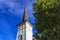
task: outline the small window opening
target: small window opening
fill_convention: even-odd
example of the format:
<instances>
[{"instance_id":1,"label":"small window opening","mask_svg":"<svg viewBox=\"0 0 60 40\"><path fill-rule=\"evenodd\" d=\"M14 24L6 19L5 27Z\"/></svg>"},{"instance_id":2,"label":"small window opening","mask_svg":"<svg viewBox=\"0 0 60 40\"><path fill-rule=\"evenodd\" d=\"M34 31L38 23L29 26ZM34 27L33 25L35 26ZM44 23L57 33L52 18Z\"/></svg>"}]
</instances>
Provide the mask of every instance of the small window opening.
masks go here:
<instances>
[{"instance_id":1,"label":"small window opening","mask_svg":"<svg viewBox=\"0 0 60 40\"><path fill-rule=\"evenodd\" d=\"M22 34L20 37L20 40L22 40Z\"/></svg>"}]
</instances>

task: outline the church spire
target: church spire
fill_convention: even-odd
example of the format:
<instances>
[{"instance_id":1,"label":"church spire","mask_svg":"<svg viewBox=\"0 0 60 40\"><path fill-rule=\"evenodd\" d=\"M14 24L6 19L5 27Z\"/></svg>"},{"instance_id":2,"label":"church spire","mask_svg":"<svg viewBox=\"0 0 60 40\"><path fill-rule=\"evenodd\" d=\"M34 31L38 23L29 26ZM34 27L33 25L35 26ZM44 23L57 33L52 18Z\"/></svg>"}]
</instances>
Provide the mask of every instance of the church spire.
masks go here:
<instances>
[{"instance_id":1,"label":"church spire","mask_svg":"<svg viewBox=\"0 0 60 40\"><path fill-rule=\"evenodd\" d=\"M23 20L23 22L28 21L27 13L26 12L26 8L24 8Z\"/></svg>"},{"instance_id":2,"label":"church spire","mask_svg":"<svg viewBox=\"0 0 60 40\"><path fill-rule=\"evenodd\" d=\"M23 18L23 22L28 21L28 19L26 9L26 1L24 0L24 11Z\"/></svg>"}]
</instances>

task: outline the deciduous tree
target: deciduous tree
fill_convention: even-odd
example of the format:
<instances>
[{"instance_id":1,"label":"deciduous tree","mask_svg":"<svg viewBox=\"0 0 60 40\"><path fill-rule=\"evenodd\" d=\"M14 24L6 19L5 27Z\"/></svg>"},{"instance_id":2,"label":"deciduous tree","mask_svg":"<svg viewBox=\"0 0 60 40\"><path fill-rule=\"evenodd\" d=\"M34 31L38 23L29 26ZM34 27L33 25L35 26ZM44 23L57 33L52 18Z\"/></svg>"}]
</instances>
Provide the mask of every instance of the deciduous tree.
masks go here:
<instances>
[{"instance_id":1,"label":"deciduous tree","mask_svg":"<svg viewBox=\"0 0 60 40\"><path fill-rule=\"evenodd\" d=\"M36 18L35 22L36 20L36 27L37 33L36 33L36 38L40 38L39 37L37 34L40 33L45 34L42 36L42 40L60 40L60 0L36 0L35 4L34 2L33 4L33 8L34 14Z\"/></svg>"}]
</instances>

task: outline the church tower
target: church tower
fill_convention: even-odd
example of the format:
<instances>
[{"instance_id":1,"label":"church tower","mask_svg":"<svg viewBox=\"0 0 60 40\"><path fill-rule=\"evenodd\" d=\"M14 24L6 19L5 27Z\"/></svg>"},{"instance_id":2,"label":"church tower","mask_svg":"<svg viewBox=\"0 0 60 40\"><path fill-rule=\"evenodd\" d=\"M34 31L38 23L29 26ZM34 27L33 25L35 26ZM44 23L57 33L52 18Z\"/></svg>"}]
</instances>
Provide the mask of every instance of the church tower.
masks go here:
<instances>
[{"instance_id":1,"label":"church tower","mask_svg":"<svg viewBox=\"0 0 60 40\"><path fill-rule=\"evenodd\" d=\"M18 29L16 40L32 40L32 25L29 23L26 10L24 7L24 13L22 23L20 23L17 25Z\"/></svg>"}]
</instances>

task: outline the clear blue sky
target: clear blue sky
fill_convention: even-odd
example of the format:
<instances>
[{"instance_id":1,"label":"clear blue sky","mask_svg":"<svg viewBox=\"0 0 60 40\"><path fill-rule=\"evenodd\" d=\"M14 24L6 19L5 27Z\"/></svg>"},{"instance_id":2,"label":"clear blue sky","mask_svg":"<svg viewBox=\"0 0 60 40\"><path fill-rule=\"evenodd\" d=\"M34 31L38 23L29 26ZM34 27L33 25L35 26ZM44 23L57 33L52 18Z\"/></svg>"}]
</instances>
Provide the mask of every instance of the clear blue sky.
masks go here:
<instances>
[{"instance_id":1,"label":"clear blue sky","mask_svg":"<svg viewBox=\"0 0 60 40\"><path fill-rule=\"evenodd\" d=\"M22 21L23 14L24 8L24 0L0 0L0 40L16 40L17 29L16 25ZM34 0L25 0L26 8L29 20L29 21L33 26L34 24L34 19L35 19L33 14L31 13L33 13L32 10L32 3L36 1ZM34 29L34 31L35 31L35 30ZM33 33L34 33L34 32L33 31Z\"/></svg>"}]
</instances>

